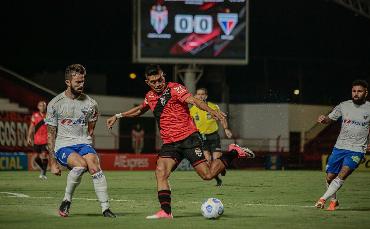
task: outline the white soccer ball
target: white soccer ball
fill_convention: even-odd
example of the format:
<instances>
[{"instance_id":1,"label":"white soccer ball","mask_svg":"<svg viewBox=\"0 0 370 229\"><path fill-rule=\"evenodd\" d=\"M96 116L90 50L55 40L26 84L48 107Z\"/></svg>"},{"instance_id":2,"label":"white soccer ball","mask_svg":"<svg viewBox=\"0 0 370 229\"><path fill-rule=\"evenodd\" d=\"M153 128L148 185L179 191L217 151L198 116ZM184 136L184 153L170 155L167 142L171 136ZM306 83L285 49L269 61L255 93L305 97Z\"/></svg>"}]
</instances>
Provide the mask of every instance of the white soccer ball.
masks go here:
<instances>
[{"instance_id":1,"label":"white soccer ball","mask_svg":"<svg viewBox=\"0 0 370 229\"><path fill-rule=\"evenodd\" d=\"M222 203L219 199L215 198L210 198L206 200L205 200L202 205L201 208L202 215L206 218L211 219L215 219L219 217L223 214L224 210L224 207Z\"/></svg>"}]
</instances>

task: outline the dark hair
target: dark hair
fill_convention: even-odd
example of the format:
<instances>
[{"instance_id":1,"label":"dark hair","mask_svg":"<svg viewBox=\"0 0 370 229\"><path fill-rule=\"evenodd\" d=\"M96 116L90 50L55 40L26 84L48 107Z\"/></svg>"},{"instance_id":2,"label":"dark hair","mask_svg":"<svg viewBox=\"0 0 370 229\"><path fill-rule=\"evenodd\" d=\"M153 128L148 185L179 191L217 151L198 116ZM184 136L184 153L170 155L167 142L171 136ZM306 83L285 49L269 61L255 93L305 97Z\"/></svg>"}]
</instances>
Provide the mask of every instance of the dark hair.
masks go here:
<instances>
[{"instance_id":1,"label":"dark hair","mask_svg":"<svg viewBox=\"0 0 370 229\"><path fill-rule=\"evenodd\" d=\"M365 88L366 89L368 89L368 83L364 80L356 79L358 80L353 81L352 86L352 87L355 86L361 86Z\"/></svg>"},{"instance_id":2,"label":"dark hair","mask_svg":"<svg viewBox=\"0 0 370 229\"><path fill-rule=\"evenodd\" d=\"M158 65L150 64L152 65L148 65L145 70L145 76L148 77L148 76L160 74L162 71L163 73L163 71L159 65Z\"/></svg>"},{"instance_id":3,"label":"dark hair","mask_svg":"<svg viewBox=\"0 0 370 229\"><path fill-rule=\"evenodd\" d=\"M207 96L208 94L208 90L205 88L199 88L195 91L202 90L204 91Z\"/></svg>"},{"instance_id":4,"label":"dark hair","mask_svg":"<svg viewBox=\"0 0 370 229\"><path fill-rule=\"evenodd\" d=\"M74 64L67 66L67 67L65 71L65 78L66 80L71 79L73 75L77 73L79 74L86 75L86 69L80 64Z\"/></svg>"}]
</instances>

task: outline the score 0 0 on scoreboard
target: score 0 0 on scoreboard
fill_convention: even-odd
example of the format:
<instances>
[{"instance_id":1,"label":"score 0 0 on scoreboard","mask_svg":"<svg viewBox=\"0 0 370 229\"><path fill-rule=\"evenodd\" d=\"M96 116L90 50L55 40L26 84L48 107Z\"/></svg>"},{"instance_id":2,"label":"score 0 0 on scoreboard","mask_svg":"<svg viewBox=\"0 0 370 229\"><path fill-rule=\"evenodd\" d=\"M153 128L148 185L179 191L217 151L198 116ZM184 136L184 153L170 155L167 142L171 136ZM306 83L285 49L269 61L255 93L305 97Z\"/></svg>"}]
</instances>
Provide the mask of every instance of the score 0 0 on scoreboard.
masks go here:
<instances>
[{"instance_id":1,"label":"score 0 0 on scoreboard","mask_svg":"<svg viewBox=\"0 0 370 229\"><path fill-rule=\"evenodd\" d=\"M240 65L248 63L248 24L249 0L136 0L134 6L134 12L135 18L134 22L133 57L134 62L143 63L175 63L222 64L238 64Z\"/></svg>"}]
</instances>

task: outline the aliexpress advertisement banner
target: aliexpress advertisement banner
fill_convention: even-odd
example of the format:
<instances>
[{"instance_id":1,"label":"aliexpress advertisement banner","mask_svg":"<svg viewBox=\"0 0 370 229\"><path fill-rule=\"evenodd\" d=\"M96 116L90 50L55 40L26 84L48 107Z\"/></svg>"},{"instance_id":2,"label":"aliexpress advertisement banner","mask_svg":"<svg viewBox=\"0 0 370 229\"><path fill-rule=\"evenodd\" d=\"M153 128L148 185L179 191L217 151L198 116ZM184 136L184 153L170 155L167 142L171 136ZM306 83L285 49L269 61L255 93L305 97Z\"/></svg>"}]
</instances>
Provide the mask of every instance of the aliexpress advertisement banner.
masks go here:
<instances>
[{"instance_id":1,"label":"aliexpress advertisement banner","mask_svg":"<svg viewBox=\"0 0 370 229\"><path fill-rule=\"evenodd\" d=\"M136 171L151 170L155 170L156 166L157 156L157 154L127 154L109 153L105 153L103 154L99 154L100 162L100 164L103 170L132 170Z\"/></svg>"}]
</instances>

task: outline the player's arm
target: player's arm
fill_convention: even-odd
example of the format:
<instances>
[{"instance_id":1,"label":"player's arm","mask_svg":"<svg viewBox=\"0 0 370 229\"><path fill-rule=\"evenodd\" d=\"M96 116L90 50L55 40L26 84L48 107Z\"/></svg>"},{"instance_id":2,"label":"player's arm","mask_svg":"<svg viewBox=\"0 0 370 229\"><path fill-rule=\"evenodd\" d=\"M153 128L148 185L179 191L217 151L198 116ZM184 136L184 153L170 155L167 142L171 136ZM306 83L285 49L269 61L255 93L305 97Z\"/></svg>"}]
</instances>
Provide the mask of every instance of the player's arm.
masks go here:
<instances>
[{"instance_id":1,"label":"player's arm","mask_svg":"<svg viewBox=\"0 0 370 229\"><path fill-rule=\"evenodd\" d=\"M34 122L34 118L32 115L31 120L28 130L27 139L27 143L30 145L32 145L32 137L35 129Z\"/></svg>"},{"instance_id":2,"label":"player's arm","mask_svg":"<svg viewBox=\"0 0 370 229\"><path fill-rule=\"evenodd\" d=\"M141 104L127 111L116 114L113 116L107 119L106 123L107 127L107 128L111 129L112 127L119 118L131 118L140 116L146 112L149 108L147 105L145 108L143 104Z\"/></svg>"},{"instance_id":3,"label":"player's arm","mask_svg":"<svg viewBox=\"0 0 370 229\"><path fill-rule=\"evenodd\" d=\"M232 138L232 133L230 129L229 128L227 119L225 118L224 120L220 120L220 122L224 129L225 134L227 137L228 138Z\"/></svg>"},{"instance_id":4,"label":"player's arm","mask_svg":"<svg viewBox=\"0 0 370 229\"><path fill-rule=\"evenodd\" d=\"M204 102L192 96L190 96L185 99L185 101L186 103L194 105L200 109L205 111L211 114L214 119L221 121L221 123L225 121L226 119L226 114L219 110L214 110L211 108Z\"/></svg>"},{"instance_id":5,"label":"player's arm","mask_svg":"<svg viewBox=\"0 0 370 229\"><path fill-rule=\"evenodd\" d=\"M334 121L327 116L325 115L320 115L317 120L318 123L324 124L328 124Z\"/></svg>"},{"instance_id":6,"label":"player's arm","mask_svg":"<svg viewBox=\"0 0 370 229\"><path fill-rule=\"evenodd\" d=\"M220 120L220 122L222 126L224 129L225 134L227 137L228 138L232 138L232 133L230 129L229 128L228 122L226 118L224 120ZM220 111L219 107L216 104L216 110Z\"/></svg>"},{"instance_id":7,"label":"player's arm","mask_svg":"<svg viewBox=\"0 0 370 229\"><path fill-rule=\"evenodd\" d=\"M51 165L51 173L55 174L55 175L59 176L61 175L61 171L54 156L55 140L56 140L57 128L56 126L47 125L48 144L49 158Z\"/></svg>"},{"instance_id":8,"label":"player's arm","mask_svg":"<svg viewBox=\"0 0 370 229\"><path fill-rule=\"evenodd\" d=\"M332 122L337 121L341 116L342 118L342 113L341 104L339 104L327 115L320 115L317 120L318 123L326 124L330 124Z\"/></svg>"},{"instance_id":9,"label":"player's arm","mask_svg":"<svg viewBox=\"0 0 370 229\"><path fill-rule=\"evenodd\" d=\"M89 122L88 123L88 135L92 137L93 137L94 133L94 130L96 125L96 121L91 121Z\"/></svg>"}]
</instances>

